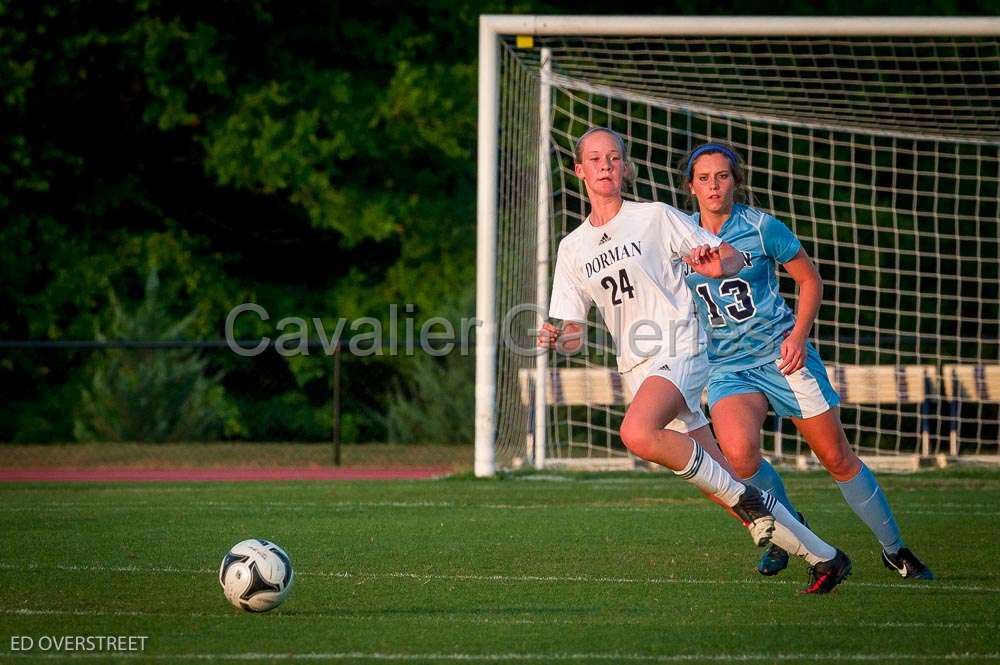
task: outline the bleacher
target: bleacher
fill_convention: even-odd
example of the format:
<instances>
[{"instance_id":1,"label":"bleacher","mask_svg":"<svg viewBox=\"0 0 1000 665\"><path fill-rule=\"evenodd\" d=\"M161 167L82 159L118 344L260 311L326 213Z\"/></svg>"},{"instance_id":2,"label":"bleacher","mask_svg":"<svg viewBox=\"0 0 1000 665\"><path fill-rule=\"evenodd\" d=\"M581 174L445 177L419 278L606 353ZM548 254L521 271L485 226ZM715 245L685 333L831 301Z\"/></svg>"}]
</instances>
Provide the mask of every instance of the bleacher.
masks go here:
<instances>
[{"instance_id":1,"label":"bleacher","mask_svg":"<svg viewBox=\"0 0 1000 665\"><path fill-rule=\"evenodd\" d=\"M935 365L828 365L827 370L831 383L841 397L842 407L896 405L910 412L917 426L912 433L919 443L913 453L862 455L866 461L882 468L908 469L933 461L939 465L963 460L1000 463L1000 440L997 453L990 455L961 455L960 418L962 405L966 403L1000 403L1000 365L948 364L939 367ZM604 367L550 367L546 385L546 404L554 406L626 406L633 396L617 370ZM521 403L531 419L535 397L535 369L521 369L519 373ZM943 418L949 447L946 454L931 447L936 418ZM772 426L773 446L769 454L780 459L783 454L781 419L775 417ZM599 466L600 460L583 461L570 459L548 458L547 464L571 466ZM623 451L623 457L609 465L620 469L629 457ZM810 466L815 460L798 457L798 466ZM529 438L533 438L533 423L528 423ZM707 402L707 395L703 393L703 403ZM530 440L526 449L531 450Z\"/></svg>"}]
</instances>

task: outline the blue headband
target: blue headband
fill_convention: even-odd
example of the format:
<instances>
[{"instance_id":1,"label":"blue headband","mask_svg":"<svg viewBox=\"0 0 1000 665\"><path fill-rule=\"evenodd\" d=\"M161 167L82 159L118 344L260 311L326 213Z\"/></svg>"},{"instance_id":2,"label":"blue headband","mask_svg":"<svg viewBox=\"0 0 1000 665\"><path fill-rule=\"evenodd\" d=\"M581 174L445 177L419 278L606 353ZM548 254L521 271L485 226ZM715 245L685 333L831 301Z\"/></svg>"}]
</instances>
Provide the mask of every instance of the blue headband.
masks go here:
<instances>
[{"instance_id":1,"label":"blue headband","mask_svg":"<svg viewBox=\"0 0 1000 665\"><path fill-rule=\"evenodd\" d=\"M690 180L692 176L692 166L696 158L707 152L720 152L726 156L730 161L733 168L739 163L737 155L730 149L723 145L708 143L697 148L691 155L688 160L687 167L687 176Z\"/></svg>"}]
</instances>

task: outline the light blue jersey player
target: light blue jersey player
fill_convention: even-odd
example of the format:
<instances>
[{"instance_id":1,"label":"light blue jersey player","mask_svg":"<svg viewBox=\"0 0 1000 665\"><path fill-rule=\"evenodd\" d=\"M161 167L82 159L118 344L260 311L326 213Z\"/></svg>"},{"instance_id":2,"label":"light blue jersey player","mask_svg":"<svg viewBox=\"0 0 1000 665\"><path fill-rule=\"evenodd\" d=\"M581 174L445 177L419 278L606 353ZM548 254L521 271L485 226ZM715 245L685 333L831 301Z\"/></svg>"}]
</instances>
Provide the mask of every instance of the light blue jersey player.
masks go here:
<instances>
[{"instance_id":1,"label":"light blue jersey player","mask_svg":"<svg viewBox=\"0 0 1000 665\"><path fill-rule=\"evenodd\" d=\"M694 217L701 226L744 255L743 269L721 280L688 273L686 279L696 302L699 320L708 336L708 350L711 369L708 392L713 427L720 446L738 475L749 483L774 495L792 514L797 514L776 471L760 455L760 428L769 410L790 418L838 485L846 501L879 540L885 566L910 579L933 579L933 573L905 546L888 502L877 481L850 446L839 418L838 400L819 355L808 339L822 300L822 278L794 234L772 215L745 204L745 166L731 145L709 143L693 149L680 166L684 182L698 210ZM789 554L773 544L763 555L757 570L765 575L775 575L787 566ZM778 291L777 265L787 271L798 287L797 312L792 312Z\"/></svg>"},{"instance_id":2,"label":"light blue jersey player","mask_svg":"<svg viewBox=\"0 0 1000 665\"><path fill-rule=\"evenodd\" d=\"M723 279L711 279L693 272L685 278L695 297L700 324L708 334L708 350L712 371L709 387L709 407L727 395L763 391L778 415L809 419L839 404L839 398L828 379L821 359L810 343L806 342L804 367L785 374L782 370L782 344L795 327L795 316L779 292L777 265L788 263L802 251L801 243L785 225L766 212L737 203L721 228L719 237L736 248L744 256L744 267L736 276ZM701 213L695 213L694 219L701 223Z\"/></svg>"}]
</instances>

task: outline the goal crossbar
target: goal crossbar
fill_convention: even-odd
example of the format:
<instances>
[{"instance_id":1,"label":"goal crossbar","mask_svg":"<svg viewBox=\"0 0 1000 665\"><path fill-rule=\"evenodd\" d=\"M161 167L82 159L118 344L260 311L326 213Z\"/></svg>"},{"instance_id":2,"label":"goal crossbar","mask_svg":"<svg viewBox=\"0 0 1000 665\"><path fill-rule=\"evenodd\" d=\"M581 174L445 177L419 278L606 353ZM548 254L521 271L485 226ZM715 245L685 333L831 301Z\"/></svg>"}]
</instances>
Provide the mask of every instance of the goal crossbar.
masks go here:
<instances>
[{"instance_id":1,"label":"goal crossbar","mask_svg":"<svg viewBox=\"0 0 1000 665\"><path fill-rule=\"evenodd\" d=\"M489 40L502 35L627 36L776 36L790 35L803 36L930 36L946 34L952 36L988 36L1000 34L1000 17L903 17L883 16L861 17L671 16L554 16L532 15L482 15L480 19L480 35L486 34Z\"/></svg>"}]
</instances>

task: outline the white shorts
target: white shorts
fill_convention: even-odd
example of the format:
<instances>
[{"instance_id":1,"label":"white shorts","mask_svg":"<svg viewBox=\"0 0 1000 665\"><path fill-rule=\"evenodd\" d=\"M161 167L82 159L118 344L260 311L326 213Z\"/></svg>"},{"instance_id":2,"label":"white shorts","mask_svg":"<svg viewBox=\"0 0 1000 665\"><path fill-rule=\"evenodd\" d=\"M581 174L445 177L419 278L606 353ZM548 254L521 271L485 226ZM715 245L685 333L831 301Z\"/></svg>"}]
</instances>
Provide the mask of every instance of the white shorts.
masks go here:
<instances>
[{"instance_id":1,"label":"white shorts","mask_svg":"<svg viewBox=\"0 0 1000 665\"><path fill-rule=\"evenodd\" d=\"M621 374L634 397L644 380L652 375L667 379L676 386L684 398L688 408L680 413L674 420L667 424L666 429L685 433L696 430L710 424L701 406L701 398L710 375L710 369L706 351L693 356L663 356L652 358Z\"/></svg>"}]
</instances>

